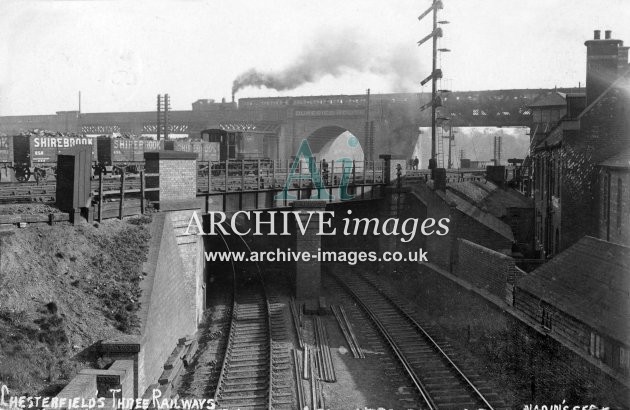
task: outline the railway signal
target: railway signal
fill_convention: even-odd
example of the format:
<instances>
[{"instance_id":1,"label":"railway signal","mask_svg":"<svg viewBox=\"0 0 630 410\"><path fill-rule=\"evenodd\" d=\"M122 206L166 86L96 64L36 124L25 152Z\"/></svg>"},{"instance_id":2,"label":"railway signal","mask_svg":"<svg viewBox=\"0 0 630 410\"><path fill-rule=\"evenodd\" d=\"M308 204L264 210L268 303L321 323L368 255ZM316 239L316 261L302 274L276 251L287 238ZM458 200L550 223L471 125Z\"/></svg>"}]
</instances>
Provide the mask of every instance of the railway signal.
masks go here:
<instances>
[{"instance_id":1,"label":"railway signal","mask_svg":"<svg viewBox=\"0 0 630 410\"><path fill-rule=\"evenodd\" d=\"M437 93L437 84L436 80L442 78L442 71L437 68L437 39L443 36L442 28L438 26L437 11L443 9L442 0L433 0L432 5L417 18L421 20L429 14L432 13L433 20L432 31L418 42L418 47L430 39L432 39L432 70L430 75L422 81L422 85L426 84L428 81L432 81L431 109L431 157L429 161L429 169L433 169L437 167L436 156L436 110L439 99ZM441 20L438 24L448 24L447 20Z\"/></svg>"}]
</instances>

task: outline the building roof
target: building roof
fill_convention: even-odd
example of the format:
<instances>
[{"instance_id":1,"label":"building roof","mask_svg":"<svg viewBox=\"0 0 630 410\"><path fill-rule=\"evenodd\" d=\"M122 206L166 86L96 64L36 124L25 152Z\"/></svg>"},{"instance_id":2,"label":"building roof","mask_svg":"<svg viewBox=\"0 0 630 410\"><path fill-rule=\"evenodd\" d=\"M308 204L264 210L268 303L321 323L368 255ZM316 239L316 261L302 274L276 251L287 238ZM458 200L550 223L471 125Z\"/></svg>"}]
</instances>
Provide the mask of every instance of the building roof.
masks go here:
<instances>
[{"instance_id":1,"label":"building roof","mask_svg":"<svg viewBox=\"0 0 630 410\"><path fill-rule=\"evenodd\" d=\"M499 187L491 181L465 181L463 182L454 182L448 184L448 188L456 194L482 210L485 211L498 218L506 217L508 208L534 208L533 200L510 188L504 189Z\"/></svg>"},{"instance_id":2,"label":"building roof","mask_svg":"<svg viewBox=\"0 0 630 410\"><path fill-rule=\"evenodd\" d=\"M630 168L630 149L628 149L603 161L600 165L611 168L626 168L626 169Z\"/></svg>"},{"instance_id":3,"label":"building roof","mask_svg":"<svg viewBox=\"0 0 630 410\"><path fill-rule=\"evenodd\" d=\"M561 143L563 138L563 131L562 122L560 122L554 126L540 142L536 145L535 149L540 149L553 147Z\"/></svg>"},{"instance_id":4,"label":"building roof","mask_svg":"<svg viewBox=\"0 0 630 410\"><path fill-rule=\"evenodd\" d=\"M448 201L454 203L457 209L472 218L511 241L514 241L514 237L510 226L491 214L483 211L479 208L461 197L450 191L446 191L446 197Z\"/></svg>"},{"instance_id":5,"label":"building roof","mask_svg":"<svg viewBox=\"0 0 630 410\"><path fill-rule=\"evenodd\" d=\"M630 345L630 248L625 246L587 236L517 282L517 287L539 298L603 334Z\"/></svg>"},{"instance_id":6,"label":"building roof","mask_svg":"<svg viewBox=\"0 0 630 410\"><path fill-rule=\"evenodd\" d=\"M533 108L538 107L547 107L566 106L566 94L556 91L552 91L543 96L542 96L537 99L531 104L528 106Z\"/></svg>"}]
</instances>

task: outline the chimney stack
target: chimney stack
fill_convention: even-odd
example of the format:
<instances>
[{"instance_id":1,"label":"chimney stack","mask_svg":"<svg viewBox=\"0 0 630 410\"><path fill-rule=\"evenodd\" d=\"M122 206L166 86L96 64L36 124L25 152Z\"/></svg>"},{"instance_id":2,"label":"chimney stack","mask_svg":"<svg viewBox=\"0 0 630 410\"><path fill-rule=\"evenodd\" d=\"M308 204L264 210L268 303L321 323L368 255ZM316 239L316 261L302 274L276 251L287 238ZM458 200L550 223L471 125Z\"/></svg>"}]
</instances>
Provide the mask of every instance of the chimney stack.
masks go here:
<instances>
[{"instance_id":1,"label":"chimney stack","mask_svg":"<svg viewBox=\"0 0 630 410\"><path fill-rule=\"evenodd\" d=\"M624 61L625 49L621 40L616 40L611 38L611 30L605 30L605 39L601 39L601 30L594 30L594 39L584 42L587 49L586 88L586 101L587 105L591 103L598 97L617 79L621 72L619 68L623 65L627 65L627 56Z\"/></svg>"},{"instance_id":2,"label":"chimney stack","mask_svg":"<svg viewBox=\"0 0 630 410\"><path fill-rule=\"evenodd\" d=\"M235 93L232 93L232 103L236 102L235 101Z\"/></svg>"}]
</instances>

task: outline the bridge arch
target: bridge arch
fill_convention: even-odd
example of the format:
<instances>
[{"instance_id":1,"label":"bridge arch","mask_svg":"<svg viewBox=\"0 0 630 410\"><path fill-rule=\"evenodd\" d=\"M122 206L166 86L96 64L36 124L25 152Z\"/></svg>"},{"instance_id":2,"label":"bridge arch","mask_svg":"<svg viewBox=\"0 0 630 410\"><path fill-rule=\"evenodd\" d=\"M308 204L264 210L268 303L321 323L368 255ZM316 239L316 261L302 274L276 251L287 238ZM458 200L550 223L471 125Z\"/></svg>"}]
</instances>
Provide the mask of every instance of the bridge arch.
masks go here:
<instances>
[{"instance_id":1,"label":"bridge arch","mask_svg":"<svg viewBox=\"0 0 630 410\"><path fill-rule=\"evenodd\" d=\"M328 156L328 159L334 159L331 150L341 153L337 155L349 157L359 157L362 161L365 144L362 140L362 135L349 127L338 124L328 124L315 127L306 135L309 145L314 155L321 158Z\"/></svg>"}]
</instances>

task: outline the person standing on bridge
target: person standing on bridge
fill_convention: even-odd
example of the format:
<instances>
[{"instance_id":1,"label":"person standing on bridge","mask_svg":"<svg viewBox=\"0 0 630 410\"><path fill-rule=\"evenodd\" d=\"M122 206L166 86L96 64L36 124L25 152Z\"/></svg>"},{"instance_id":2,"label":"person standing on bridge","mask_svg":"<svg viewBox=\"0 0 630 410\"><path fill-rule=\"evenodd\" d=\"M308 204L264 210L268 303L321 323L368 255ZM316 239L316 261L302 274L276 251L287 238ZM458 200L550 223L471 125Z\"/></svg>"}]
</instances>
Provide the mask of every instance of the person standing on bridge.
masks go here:
<instances>
[{"instance_id":1,"label":"person standing on bridge","mask_svg":"<svg viewBox=\"0 0 630 410\"><path fill-rule=\"evenodd\" d=\"M419 167L419 160L417 156L416 156L413 161L413 165L412 169L414 170L417 170Z\"/></svg>"}]
</instances>

